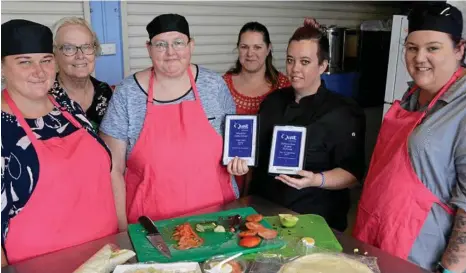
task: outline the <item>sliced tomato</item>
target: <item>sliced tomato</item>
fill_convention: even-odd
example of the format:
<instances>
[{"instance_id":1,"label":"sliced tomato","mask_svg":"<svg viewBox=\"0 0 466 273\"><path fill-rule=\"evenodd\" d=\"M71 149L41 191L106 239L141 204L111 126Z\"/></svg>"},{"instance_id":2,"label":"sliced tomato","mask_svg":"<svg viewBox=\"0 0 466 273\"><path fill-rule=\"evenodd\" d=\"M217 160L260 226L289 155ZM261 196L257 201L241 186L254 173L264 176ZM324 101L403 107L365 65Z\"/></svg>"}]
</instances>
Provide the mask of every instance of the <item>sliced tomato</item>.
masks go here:
<instances>
[{"instance_id":1,"label":"sliced tomato","mask_svg":"<svg viewBox=\"0 0 466 273\"><path fill-rule=\"evenodd\" d=\"M277 237L278 233L276 230L274 230L265 228L260 230L259 229L258 234L259 236L267 240L273 239Z\"/></svg>"},{"instance_id":2,"label":"sliced tomato","mask_svg":"<svg viewBox=\"0 0 466 273\"><path fill-rule=\"evenodd\" d=\"M263 217L261 214L253 214L251 215L250 215L246 217L246 221L251 222L258 222L262 221Z\"/></svg>"},{"instance_id":3,"label":"sliced tomato","mask_svg":"<svg viewBox=\"0 0 466 273\"><path fill-rule=\"evenodd\" d=\"M244 237L239 241L239 245L246 248L251 248L255 247L259 245L261 241L261 238L257 236L247 236L249 237Z\"/></svg>"},{"instance_id":4,"label":"sliced tomato","mask_svg":"<svg viewBox=\"0 0 466 273\"><path fill-rule=\"evenodd\" d=\"M242 237L253 236L257 235L257 231L253 230L245 230L247 231L243 231L239 233L239 237Z\"/></svg>"},{"instance_id":5,"label":"sliced tomato","mask_svg":"<svg viewBox=\"0 0 466 273\"><path fill-rule=\"evenodd\" d=\"M264 228L260 223L252 222L248 222L245 224L248 229L251 230L259 230Z\"/></svg>"}]
</instances>

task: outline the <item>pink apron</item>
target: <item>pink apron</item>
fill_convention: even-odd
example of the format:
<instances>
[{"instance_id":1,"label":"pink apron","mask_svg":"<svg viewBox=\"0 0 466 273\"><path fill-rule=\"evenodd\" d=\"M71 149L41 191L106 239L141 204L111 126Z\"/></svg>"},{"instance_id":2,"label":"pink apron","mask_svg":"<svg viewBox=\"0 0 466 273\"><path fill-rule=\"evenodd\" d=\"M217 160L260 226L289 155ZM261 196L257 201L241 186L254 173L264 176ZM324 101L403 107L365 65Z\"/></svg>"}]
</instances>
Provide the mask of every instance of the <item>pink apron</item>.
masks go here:
<instances>
[{"instance_id":1,"label":"pink apron","mask_svg":"<svg viewBox=\"0 0 466 273\"><path fill-rule=\"evenodd\" d=\"M110 174L111 161L107 152L98 141L91 136L71 114L57 104L53 97L49 97L53 104L61 110L64 117L70 121L78 130L63 138L56 137L46 140L37 139L18 108L5 89L4 97L8 105L29 138L37 154L40 168L38 182L29 200L19 214L11 219L5 245L9 263L13 264L25 259L88 242L118 232L118 227Z\"/></svg>"},{"instance_id":2,"label":"pink apron","mask_svg":"<svg viewBox=\"0 0 466 273\"><path fill-rule=\"evenodd\" d=\"M209 122L201 104L198 91L190 67L188 72L195 99L194 101L184 101L178 104L164 105L153 105L153 98L155 75L152 69L149 85L146 116L141 133L128 159L125 178L126 184L126 209L129 223L135 223L140 215L146 215L155 220L171 218L196 211L210 206L219 205L232 201L235 197L230 176L221 163L223 140Z\"/></svg>"},{"instance_id":3,"label":"pink apron","mask_svg":"<svg viewBox=\"0 0 466 273\"><path fill-rule=\"evenodd\" d=\"M411 112L402 108L398 99L386 114L379 134L358 208L356 223L353 232L354 237L366 243L370 244L401 258L407 259L413 245L434 203L440 204L448 213L452 214L453 210L438 199L419 179L412 166L408 151L408 144L409 138L414 129L421 123L426 114L435 104L438 100L461 75L462 71L460 68L429 104L426 111ZM409 96L417 89L416 85L410 91Z\"/></svg>"}]
</instances>

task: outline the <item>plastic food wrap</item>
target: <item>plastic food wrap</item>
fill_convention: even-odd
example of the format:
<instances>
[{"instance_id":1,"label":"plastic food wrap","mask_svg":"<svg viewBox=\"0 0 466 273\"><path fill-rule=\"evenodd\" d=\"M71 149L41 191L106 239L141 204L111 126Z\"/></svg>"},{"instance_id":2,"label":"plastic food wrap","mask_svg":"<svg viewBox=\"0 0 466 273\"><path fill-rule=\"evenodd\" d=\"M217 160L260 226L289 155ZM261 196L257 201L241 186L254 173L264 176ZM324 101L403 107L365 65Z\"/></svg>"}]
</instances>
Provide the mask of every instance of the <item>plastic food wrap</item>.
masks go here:
<instances>
[{"instance_id":1,"label":"plastic food wrap","mask_svg":"<svg viewBox=\"0 0 466 273\"><path fill-rule=\"evenodd\" d=\"M96 253L76 270L72 273L109 273L113 271L116 266L122 264L126 262L130 259L135 256L135 252L129 250L123 249L119 249L116 245L107 244Z\"/></svg>"},{"instance_id":2,"label":"plastic food wrap","mask_svg":"<svg viewBox=\"0 0 466 273\"><path fill-rule=\"evenodd\" d=\"M222 267L221 272L236 273L243 273L247 272L248 265L245 260L244 260L240 257L238 257L228 262ZM221 256L215 256L208 260L203 263L202 269L206 272L207 272L217 265L220 262L228 258L230 256L219 255Z\"/></svg>"}]
</instances>

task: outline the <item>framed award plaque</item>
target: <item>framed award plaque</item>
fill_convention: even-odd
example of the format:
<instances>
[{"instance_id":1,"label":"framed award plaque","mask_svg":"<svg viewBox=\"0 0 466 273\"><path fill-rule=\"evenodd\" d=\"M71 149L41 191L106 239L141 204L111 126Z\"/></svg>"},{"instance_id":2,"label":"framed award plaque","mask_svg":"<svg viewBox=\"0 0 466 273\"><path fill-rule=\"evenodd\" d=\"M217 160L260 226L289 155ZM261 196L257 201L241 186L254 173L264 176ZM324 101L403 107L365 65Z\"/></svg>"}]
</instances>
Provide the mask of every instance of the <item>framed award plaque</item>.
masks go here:
<instances>
[{"instance_id":1,"label":"framed award plaque","mask_svg":"<svg viewBox=\"0 0 466 273\"><path fill-rule=\"evenodd\" d=\"M258 115L226 115L223 157L223 164L227 165L234 157L238 157L247 161L247 166L256 166L257 162L257 152L258 144L257 146L258 130Z\"/></svg>"},{"instance_id":2,"label":"framed award plaque","mask_svg":"<svg viewBox=\"0 0 466 273\"><path fill-rule=\"evenodd\" d=\"M298 171L302 170L304 166L306 135L307 131L306 127L290 126L274 126L270 156L268 172L272 174L281 174L296 175Z\"/></svg>"}]
</instances>

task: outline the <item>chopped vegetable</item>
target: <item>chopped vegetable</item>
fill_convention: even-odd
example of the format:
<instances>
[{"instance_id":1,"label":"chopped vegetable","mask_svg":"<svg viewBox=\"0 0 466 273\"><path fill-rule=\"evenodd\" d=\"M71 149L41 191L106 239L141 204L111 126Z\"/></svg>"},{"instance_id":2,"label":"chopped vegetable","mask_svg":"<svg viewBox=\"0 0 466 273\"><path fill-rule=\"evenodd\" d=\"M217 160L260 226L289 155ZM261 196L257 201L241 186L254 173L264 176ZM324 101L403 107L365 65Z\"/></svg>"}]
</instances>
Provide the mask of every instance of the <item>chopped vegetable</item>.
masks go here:
<instances>
[{"instance_id":1,"label":"chopped vegetable","mask_svg":"<svg viewBox=\"0 0 466 273\"><path fill-rule=\"evenodd\" d=\"M189 223L179 224L175 229L175 231L173 234L173 239L178 241L178 245L177 248L181 250L185 250L187 249L200 247L203 244L204 240L198 236L194 230L191 227Z\"/></svg>"},{"instance_id":2,"label":"chopped vegetable","mask_svg":"<svg viewBox=\"0 0 466 273\"><path fill-rule=\"evenodd\" d=\"M222 233L226 232L225 228L221 225L217 225L219 226L215 227L214 232L221 233Z\"/></svg>"},{"instance_id":3,"label":"chopped vegetable","mask_svg":"<svg viewBox=\"0 0 466 273\"><path fill-rule=\"evenodd\" d=\"M279 214L279 218L281 223L284 227L288 227L288 228L296 226L296 225L299 220L299 218L290 214Z\"/></svg>"},{"instance_id":4,"label":"chopped vegetable","mask_svg":"<svg viewBox=\"0 0 466 273\"><path fill-rule=\"evenodd\" d=\"M278 233L277 231L270 229L265 228L263 229L258 230L258 235L263 238L267 240L273 239L277 237Z\"/></svg>"},{"instance_id":5,"label":"chopped vegetable","mask_svg":"<svg viewBox=\"0 0 466 273\"><path fill-rule=\"evenodd\" d=\"M264 228L265 227L260 224L255 222L248 222L245 224L248 229L251 230L259 230Z\"/></svg>"},{"instance_id":6,"label":"chopped vegetable","mask_svg":"<svg viewBox=\"0 0 466 273\"><path fill-rule=\"evenodd\" d=\"M217 225L215 224L217 223L211 222L213 223L196 224L196 229L198 232L202 232L214 230Z\"/></svg>"},{"instance_id":7,"label":"chopped vegetable","mask_svg":"<svg viewBox=\"0 0 466 273\"><path fill-rule=\"evenodd\" d=\"M249 237L244 237L239 241L239 245L246 248L251 248L255 247L259 245L261 241L261 238L257 236L247 236Z\"/></svg>"},{"instance_id":8,"label":"chopped vegetable","mask_svg":"<svg viewBox=\"0 0 466 273\"><path fill-rule=\"evenodd\" d=\"M261 214L253 214L251 215L250 215L246 217L246 221L251 222L258 222L262 221L263 217Z\"/></svg>"},{"instance_id":9,"label":"chopped vegetable","mask_svg":"<svg viewBox=\"0 0 466 273\"><path fill-rule=\"evenodd\" d=\"M257 235L257 231L253 230L245 230L247 231L243 231L239 233L239 237L242 237L253 236Z\"/></svg>"}]
</instances>

